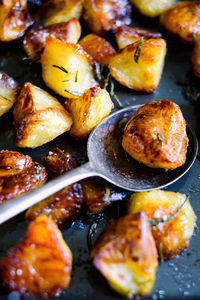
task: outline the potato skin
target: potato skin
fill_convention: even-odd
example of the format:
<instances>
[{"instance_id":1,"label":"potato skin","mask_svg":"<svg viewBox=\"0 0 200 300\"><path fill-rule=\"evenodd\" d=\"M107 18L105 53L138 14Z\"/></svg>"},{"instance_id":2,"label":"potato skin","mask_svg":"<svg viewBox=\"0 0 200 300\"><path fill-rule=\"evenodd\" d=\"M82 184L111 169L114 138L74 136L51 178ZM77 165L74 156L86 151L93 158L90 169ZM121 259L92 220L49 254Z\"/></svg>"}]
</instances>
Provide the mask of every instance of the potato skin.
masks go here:
<instances>
[{"instance_id":1,"label":"potato skin","mask_svg":"<svg viewBox=\"0 0 200 300\"><path fill-rule=\"evenodd\" d=\"M119 51L115 56L110 58L109 68L111 75L119 82L123 85L129 88L133 89L137 91L144 91L150 93L154 91L158 85L161 77L164 64L164 60L166 52L166 43L164 39L147 39L149 40L144 40L142 46L138 62L139 63L135 62L134 57L139 42L136 42L127 46Z\"/></svg>"},{"instance_id":2,"label":"potato skin","mask_svg":"<svg viewBox=\"0 0 200 300\"><path fill-rule=\"evenodd\" d=\"M28 12L27 7L27 0L19 1L21 0L1 0L0 5L0 41L11 41L19 38L24 35L26 29L31 25L32 21L32 19Z\"/></svg>"},{"instance_id":3,"label":"potato skin","mask_svg":"<svg viewBox=\"0 0 200 300\"><path fill-rule=\"evenodd\" d=\"M155 102L151 102L141 107L137 111L125 126L122 144L123 148L136 160L152 168L164 168L165 170L174 169L184 164L185 163L188 143L188 138L186 132L186 126L184 118L178 105L168 100L160 100Z\"/></svg>"},{"instance_id":4,"label":"potato skin","mask_svg":"<svg viewBox=\"0 0 200 300\"><path fill-rule=\"evenodd\" d=\"M194 48L192 54L191 60L192 60L193 69L195 76L197 76L200 80L200 40L196 40L195 43Z\"/></svg>"},{"instance_id":5,"label":"potato skin","mask_svg":"<svg viewBox=\"0 0 200 300\"><path fill-rule=\"evenodd\" d=\"M116 53L115 49L114 49L110 43L103 38L98 36L94 34L88 34L82 39L81 40L79 43L87 53L91 55L95 60L97 62L102 66L108 65L111 57L115 55Z\"/></svg>"},{"instance_id":6,"label":"potato skin","mask_svg":"<svg viewBox=\"0 0 200 300\"><path fill-rule=\"evenodd\" d=\"M30 224L26 233L22 241L12 248L8 252L0 261L0 276L2 285L6 290L13 291L17 291L22 296L31 296L43 298L47 298L58 294L69 285L72 261L72 255L70 250L64 241L60 232L52 220L45 216L40 216Z\"/></svg>"},{"instance_id":7,"label":"potato skin","mask_svg":"<svg viewBox=\"0 0 200 300\"><path fill-rule=\"evenodd\" d=\"M194 38L198 39L200 35L200 5L199 1L183 1L173 6L164 12L160 17L160 22L162 26L164 26L168 33L180 39L180 41L187 43L193 43Z\"/></svg>"},{"instance_id":8,"label":"potato skin","mask_svg":"<svg viewBox=\"0 0 200 300\"><path fill-rule=\"evenodd\" d=\"M91 258L92 256L94 266L103 274L108 281L111 287L121 294L131 299L133 295L145 295L150 292L154 283L156 269L157 267L157 252L155 247L155 243L153 239L146 214L142 212L140 213L127 215L116 220L109 224L103 232L98 238L91 253Z\"/></svg>"},{"instance_id":9,"label":"potato skin","mask_svg":"<svg viewBox=\"0 0 200 300\"><path fill-rule=\"evenodd\" d=\"M152 227L152 234L154 238L160 259L171 259L182 252L189 245L189 241L193 233L195 225L196 217L188 199L183 206L171 220L166 223L159 223L155 226ZM180 206L185 200L186 196L183 194L166 191L157 190L157 191L144 192L132 194L132 195L128 203L128 213L137 213L141 211L144 211L150 220L155 220L159 218L166 218L172 215ZM160 252L162 247L162 253Z\"/></svg>"},{"instance_id":10,"label":"potato skin","mask_svg":"<svg viewBox=\"0 0 200 300\"><path fill-rule=\"evenodd\" d=\"M84 8L83 17L89 29L94 33L98 35L103 35L105 32L116 29L118 26L130 24L131 20L130 18L131 12L131 7L127 0L103 0L105 1L97 0L84 0Z\"/></svg>"},{"instance_id":11,"label":"potato skin","mask_svg":"<svg viewBox=\"0 0 200 300\"><path fill-rule=\"evenodd\" d=\"M175 2L175 0L130 0L130 4L131 3L136 6L137 9L145 16L153 18L158 16L170 6L174 4Z\"/></svg>"},{"instance_id":12,"label":"potato skin","mask_svg":"<svg viewBox=\"0 0 200 300\"><path fill-rule=\"evenodd\" d=\"M73 43L77 43L78 39L80 38L81 32L81 27L79 22L75 17L67 22L51 25L49 26L44 28L44 27L40 25L32 26L27 32L24 39L23 43L24 49L26 52L29 58L33 60L40 61L40 55L43 50L45 46L46 41L49 36L56 38L59 40L66 42Z\"/></svg>"}]
</instances>

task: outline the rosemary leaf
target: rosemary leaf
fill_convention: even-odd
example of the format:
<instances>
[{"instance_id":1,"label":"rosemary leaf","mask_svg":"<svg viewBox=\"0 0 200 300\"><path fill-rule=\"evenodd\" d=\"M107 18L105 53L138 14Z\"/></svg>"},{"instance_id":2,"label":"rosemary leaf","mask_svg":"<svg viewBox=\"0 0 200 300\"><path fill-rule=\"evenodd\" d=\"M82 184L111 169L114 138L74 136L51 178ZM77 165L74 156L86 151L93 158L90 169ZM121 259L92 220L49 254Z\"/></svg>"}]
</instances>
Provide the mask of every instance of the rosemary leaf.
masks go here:
<instances>
[{"instance_id":1,"label":"rosemary leaf","mask_svg":"<svg viewBox=\"0 0 200 300\"><path fill-rule=\"evenodd\" d=\"M95 61L94 63L95 67L94 72L95 70L95 74L99 82L100 80L101 82L102 77L101 72L101 68L99 64Z\"/></svg>"},{"instance_id":2,"label":"rosemary leaf","mask_svg":"<svg viewBox=\"0 0 200 300\"><path fill-rule=\"evenodd\" d=\"M72 95L77 96L81 96L82 94L77 91L74 91L66 89L61 89L64 91Z\"/></svg>"},{"instance_id":3,"label":"rosemary leaf","mask_svg":"<svg viewBox=\"0 0 200 300\"><path fill-rule=\"evenodd\" d=\"M52 65L52 67L57 68L64 72L68 74L69 73L64 67L55 65Z\"/></svg>"},{"instance_id":4,"label":"rosemary leaf","mask_svg":"<svg viewBox=\"0 0 200 300\"><path fill-rule=\"evenodd\" d=\"M40 174L40 168L38 166L36 169L36 174Z\"/></svg>"},{"instance_id":5,"label":"rosemary leaf","mask_svg":"<svg viewBox=\"0 0 200 300\"><path fill-rule=\"evenodd\" d=\"M9 99L1 95L0 94L0 98L2 98L6 100L7 101L11 101L11 99Z\"/></svg>"},{"instance_id":6,"label":"rosemary leaf","mask_svg":"<svg viewBox=\"0 0 200 300\"><path fill-rule=\"evenodd\" d=\"M134 55L134 60L137 64L139 62L139 58L140 56L143 43L143 37L140 38L140 39Z\"/></svg>"},{"instance_id":7,"label":"rosemary leaf","mask_svg":"<svg viewBox=\"0 0 200 300\"><path fill-rule=\"evenodd\" d=\"M109 199L111 192L109 187L105 181L104 180L105 190L104 201L107 202L109 201Z\"/></svg>"},{"instance_id":8,"label":"rosemary leaf","mask_svg":"<svg viewBox=\"0 0 200 300\"><path fill-rule=\"evenodd\" d=\"M115 93L114 88L114 82L112 79L110 82L110 95L114 97L118 104L119 108L122 108L122 106L119 100L119 99Z\"/></svg>"},{"instance_id":9,"label":"rosemary leaf","mask_svg":"<svg viewBox=\"0 0 200 300\"><path fill-rule=\"evenodd\" d=\"M110 79L111 73L110 75L110 71L107 76L104 84L103 89L106 89L108 87Z\"/></svg>"},{"instance_id":10,"label":"rosemary leaf","mask_svg":"<svg viewBox=\"0 0 200 300\"><path fill-rule=\"evenodd\" d=\"M92 223L88 231L87 240L88 247L89 251L91 251L93 247L92 243L92 239L96 229L97 225L97 223L93 223L93 225Z\"/></svg>"},{"instance_id":11,"label":"rosemary leaf","mask_svg":"<svg viewBox=\"0 0 200 300\"><path fill-rule=\"evenodd\" d=\"M165 261L164 260L163 251L163 245L164 244L160 243L159 248L159 257L161 262Z\"/></svg>"},{"instance_id":12,"label":"rosemary leaf","mask_svg":"<svg viewBox=\"0 0 200 300\"><path fill-rule=\"evenodd\" d=\"M163 137L162 134L158 132L157 135L158 140L161 142L161 145L163 141Z\"/></svg>"},{"instance_id":13,"label":"rosemary leaf","mask_svg":"<svg viewBox=\"0 0 200 300\"><path fill-rule=\"evenodd\" d=\"M78 80L78 71L77 69L75 76L75 82L79 81Z\"/></svg>"}]
</instances>

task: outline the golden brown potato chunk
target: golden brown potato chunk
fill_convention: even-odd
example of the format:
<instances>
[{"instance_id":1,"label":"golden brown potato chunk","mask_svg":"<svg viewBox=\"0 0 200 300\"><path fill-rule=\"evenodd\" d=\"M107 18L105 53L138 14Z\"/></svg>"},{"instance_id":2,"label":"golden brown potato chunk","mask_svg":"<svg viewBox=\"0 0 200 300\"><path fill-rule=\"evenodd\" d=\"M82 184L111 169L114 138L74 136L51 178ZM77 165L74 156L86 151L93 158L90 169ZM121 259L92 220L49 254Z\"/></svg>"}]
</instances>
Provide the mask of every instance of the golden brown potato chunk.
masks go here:
<instances>
[{"instance_id":1,"label":"golden brown potato chunk","mask_svg":"<svg viewBox=\"0 0 200 300\"><path fill-rule=\"evenodd\" d=\"M200 40L196 40L192 54L192 62L194 74L200 79Z\"/></svg>"},{"instance_id":2,"label":"golden brown potato chunk","mask_svg":"<svg viewBox=\"0 0 200 300\"><path fill-rule=\"evenodd\" d=\"M25 31L32 22L32 19L28 12L27 7L27 0L1 0L0 3L0 41L11 41L19 38L24 35Z\"/></svg>"},{"instance_id":3,"label":"golden brown potato chunk","mask_svg":"<svg viewBox=\"0 0 200 300\"><path fill-rule=\"evenodd\" d=\"M126 46L131 44L140 40L141 36L145 40L152 38L156 39L157 38L161 38L162 36L160 33L147 31L148 30L141 29L137 27L127 26L121 26L116 29L115 37L119 48L120 49L125 48Z\"/></svg>"},{"instance_id":4,"label":"golden brown potato chunk","mask_svg":"<svg viewBox=\"0 0 200 300\"><path fill-rule=\"evenodd\" d=\"M82 138L88 135L103 119L109 115L111 111L114 106L107 91L98 87L93 87L85 91L83 95L78 98L73 99L69 99L66 101L66 105L72 116L73 122L72 127L70 131L71 135L76 139Z\"/></svg>"},{"instance_id":5,"label":"golden brown potato chunk","mask_svg":"<svg viewBox=\"0 0 200 300\"><path fill-rule=\"evenodd\" d=\"M118 26L130 24L131 20L130 18L131 12L131 7L127 0L85 0L84 3L84 11L83 16L86 23L89 29L96 34L101 35L108 31L116 29Z\"/></svg>"},{"instance_id":6,"label":"golden brown potato chunk","mask_svg":"<svg viewBox=\"0 0 200 300\"><path fill-rule=\"evenodd\" d=\"M115 56L110 58L109 68L111 75L119 82L123 85L129 88L139 91L143 91L151 93L155 90L159 83L162 73L166 51L166 43L164 39L149 39L143 41L140 47L140 52L138 52L140 42L136 42L133 44L127 46L123 49L118 52ZM135 58L137 53L139 53L137 60Z\"/></svg>"},{"instance_id":7,"label":"golden brown potato chunk","mask_svg":"<svg viewBox=\"0 0 200 300\"><path fill-rule=\"evenodd\" d=\"M158 190L156 191L136 193L132 195L129 201L128 208L128 213L137 213L141 211L144 211L150 220L150 222L152 225L152 234L155 240L160 259L171 259L182 252L189 245L189 241L193 233L195 225L196 217L189 200L186 200L186 196L183 194L165 191Z\"/></svg>"},{"instance_id":8,"label":"golden brown potato chunk","mask_svg":"<svg viewBox=\"0 0 200 300\"><path fill-rule=\"evenodd\" d=\"M92 64L93 60L91 56L85 52L81 46L77 44L67 43L56 39L50 38L47 41L44 51L41 57L42 69L42 76L47 86L54 90L55 92L64 97L72 98L76 97L81 94L87 89L98 84L95 80L93 68Z\"/></svg>"},{"instance_id":9,"label":"golden brown potato chunk","mask_svg":"<svg viewBox=\"0 0 200 300\"><path fill-rule=\"evenodd\" d=\"M117 53L110 43L103 38L98 36L94 34L89 34L85 36L79 43L87 53L91 55L101 66L108 65L111 57Z\"/></svg>"},{"instance_id":10,"label":"golden brown potato chunk","mask_svg":"<svg viewBox=\"0 0 200 300\"><path fill-rule=\"evenodd\" d=\"M39 26L34 26L28 30L26 34L23 42L24 48L29 58L33 60L39 61L40 59L41 52L42 52L45 46L46 41L49 36L53 37L65 42L73 43L77 43L78 39L80 38L81 32L81 27L79 22L75 17L67 22L52 25L44 28L45 27Z\"/></svg>"},{"instance_id":11,"label":"golden brown potato chunk","mask_svg":"<svg viewBox=\"0 0 200 300\"><path fill-rule=\"evenodd\" d=\"M198 1L183 1L173 6L164 12L160 17L160 23L164 26L168 33L174 36L179 38L181 41L186 42L192 43L194 39L200 37L200 2Z\"/></svg>"},{"instance_id":12,"label":"golden brown potato chunk","mask_svg":"<svg viewBox=\"0 0 200 300\"><path fill-rule=\"evenodd\" d=\"M13 105L16 100L18 94L19 88L19 86L17 82L11 77L2 71L0 71L0 116L1 116L12 108Z\"/></svg>"},{"instance_id":13,"label":"golden brown potato chunk","mask_svg":"<svg viewBox=\"0 0 200 300\"><path fill-rule=\"evenodd\" d=\"M42 22L43 26L48 26L59 23L66 22L73 18L77 18L78 19L80 18L82 13L83 3L84 0L49 0L42 4L38 12L37 13L36 19L37 19L41 22Z\"/></svg>"},{"instance_id":14,"label":"golden brown potato chunk","mask_svg":"<svg viewBox=\"0 0 200 300\"><path fill-rule=\"evenodd\" d=\"M157 265L157 253L154 240L153 239L148 221L145 213L141 212L142 213L132 214L122 217L108 225L107 227L97 240L91 254L94 266L104 275L111 287L124 296L131 299L135 295L145 295L149 293L153 287Z\"/></svg>"},{"instance_id":15,"label":"golden brown potato chunk","mask_svg":"<svg viewBox=\"0 0 200 300\"><path fill-rule=\"evenodd\" d=\"M130 4L131 3L144 15L148 17L154 17L158 16L169 7L173 5L175 2L175 0L130 0Z\"/></svg>"},{"instance_id":16,"label":"golden brown potato chunk","mask_svg":"<svg viewBox=\"0 0 200 300\"><path fill-rule=\"evenodd\" d=\"M30 83L25 83L25 84L16 103L13 114L14 123L15 131L15 142L18 147L25 147L34 148L42 145L52 140L63 133L69 130L71 126L72 122L71 116L57 100L49 94L43 90L35 86Z\"/></svg>"},{"instance_id":17,"label":"golden brown potato chunk","mask_svg":"<svg viewBox=\"0 0 200 300\"><path fill-rule=\"evenodd\" d=\"M186 159L188 140L186 130L186 124L179 106L168 100L160 100L156 102L151 102L141 107L137 111L125 126L122 144L123 148L136 160L152 168L164 168L165 170L174 169L184 164Z\"/></svg>"},{"instance_id":18,"label":"golden brown potato chunk","mask_svg":"<svg viewBox=\"0 0 200 300\"><path fill-rule=\"evenodd\" d=\"M69 248L63 239L61 234L54 222L45 216L40 216L30 224L26 233L22 241L12 248L8 252L0 261L0 276L2 285L6 290L13 291L17 291L22 296L33 296L42 298L46 298L57 295L69 285L72 262L72 255Z\"/></svg>"}]
</instances>

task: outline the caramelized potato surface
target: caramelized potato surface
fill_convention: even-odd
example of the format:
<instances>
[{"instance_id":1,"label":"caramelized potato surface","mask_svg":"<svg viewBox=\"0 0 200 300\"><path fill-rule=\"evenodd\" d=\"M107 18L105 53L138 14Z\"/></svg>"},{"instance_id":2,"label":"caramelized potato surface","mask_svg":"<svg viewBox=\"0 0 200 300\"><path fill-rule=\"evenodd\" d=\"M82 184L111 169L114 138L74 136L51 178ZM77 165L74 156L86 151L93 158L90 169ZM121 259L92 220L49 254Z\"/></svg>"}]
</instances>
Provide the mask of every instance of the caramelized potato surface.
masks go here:
<instances>
[{"instance_id":1,"label":"caramelized potato surface","mask_svg":"<svg viewBox=\"0 0 200 300\"><path fill-rule=\"evenodd\" d=\"M192 54L192 62L194 74L200 79L200 40L197 40L195 43L194 48Z\"/></svg>"},{"instance_id":2,"label":"caramelized potato surface","mask_svg":"<svg viewBox=\"0 0 200 300\"><path fill-rule=\"evenodd\" d=\"M13 114L14 125L15 129L15 142L18 147L23 147L34 148L42 145L52 140L63 133L69 130L71 126L72 122L71 116L57 100L49 94L43 90L35 86L30 83L25 83L25 84L16 103Z\"/></svg>"},{"instance_id":3,"label":"caramelized potato surface","mask_svg":"<svg viewBox=\"0 0 200 300\"><path fill-rule=\"evenodd\" d=\"M40 59L40 55L43 50L44 49L47 38L50 36L62 41L72 43L77 43L80 37L81 33L81 27L79 22L76 18L72 18L74 19L70 19L68 22L58 23L60 24L51 25L47 27L38 26L34 26L28 30L26 34L23 42L24 48L29 58L33 60L39 61Z\"/></svg>"},{"instance_id":4,"label":"caramelized potato surface","mask_svg":"<svg viewBox=\"0 0 200 300\"><path fill-rule=\"evenodd\" d=\"M189 43L193 43L193 39L198 39L200 36L200 2L198 1L183 1L173 6L164 12L160 17L160 23L164 26L168 33L174 36L179 38L181 41Z\"/></svg>"},{"instance_id":5,"label":"caramelized potato surface","mask_svg":"<svg viewBox=\"0 0 200 300\"><path fill-rule=\"evenodd\" d=\"M184 164L186 159L188 141L185 121L179 106L168 100L160 100L155 102L151 102L141 107L137 111L125 126L122 144L123 148L136 160L152 168L164 168L165 170L174 169Z\"/></svg>"},{"instance_id":6,"label":"caramelized potato surface","mask_svg":"<svg viewBox=\"0 0 200 300\"><path fill-rule=\"evenodd\" d=\"M127 0L85 0L84 3L84 11L83 16L86 23L89 29L96 34L101 35L108 31L116 29L118 26L130 24L131 20L130 18L131 12L131 7Z\"/></svg>"},{"instance_id":7,"label":"caramelized potato surface","mask_svg":"<svg viewBox=\"0 0 200 300\"><path fill-rule=\"evenodd\" d=\"M182 252L189 245L189 241L193 233L195 225L196 217L188 199L184 204L187 197L183 194L166 191L157 190L157 191L146 192L136 193L132 195L129 201L128 208L128 213L137 213L141 211L144 211L150 220L152 224L152 234L155 240L157 249L161 259L171 259ZM157 222L155 221L160 219L164 222ZM177 210L183 205L179 211ZM171 219L168 217L172 216ZM173 216L174 212L176 214Z\"/></svg>"},{"instance_id":8,"label":"caramelized potato surface","mask_svg":"<svg viewBox=\"0 0 200 300\"><path fill-rule=\"evenodd\" d=\"M55 92L64 97L73 98L82 93L87 89L93 86L98 85L94 78L94 73L92 65L93 59L85 52L81 46L77 44L67 43L52 38L48 38L44 51L41 58L42 68L42 76L47 86L54 90Z\"/></svg>"},{"instance_id":9,"label":"caramelized potato surface","mask_svg":"<svg viewBox=\"0 0 200 300\"><path fill-rule=\"evenodd\" d=\"M0 3L0 41L11 41L19 38L24 35L25 31L32 22L32 19L28 12L27 5L27 0L1 0Z\"/></svg>"},{"instance_id":10,"label":"caramelized potato surface","mask_svg":"<svg viewBox=\"0 0 200 300\"><path fill-rule=\"evenodd\" d=\"M99 270L108 281L111 287L124 296L131 299L135 295L145 295L149 293L153 287L157 265L157 253L154 240L153 239L146 214L142 212L140 213L127 215L116 220L106 227L106 228L97 240L91 254L94 266Z\"/></svg>"},{"instance_id":11,"label":"caramelized potato surface","mask_svg":"<svg viewBox=\"0 0 200 300\"><path fill-rule=\"evenodd\" d=\"M141 29L137 27L127 26L121 26L116 29L115 37L119 48L120 49L125 48L126 46L131 44L140 40L141 36L145 40L152 38L156 39L157 38L161 38L162 36L160 33L147 31L148 30Z\"/></svg>"},{"instance_id":12,"label":"caramelized potato surface","mask_svg":"<svg viewBox=\"0 0 200 300\"><path fill-rule=\"evenodd\" d=\"M41 22L42 22L43 26L48 26L59 23L66 22L73 18L77 18L78 19L80 18L82 13L83 3L84 0L49 0L44 3L41 6L38 12L37 13L36 19L37 19Z\"/></svg>"},{"instance_id":13,"label":"caramelized potato surface","mask_svg":"<svg viewBox=\"0 0 200 300\"><path fill-rule=\"evenodd\" d=\"M63 239L61 234L52 220L45 216L40 216L30 224L26 233L22 241L12 248L8 252L0 261L0 276L1 282L4 288L10 291L17 291L22 296L33 296L42 298L46 298L57 295L69 285L72 262L72 255L70 250Z\"/></svg>"},{"instance_id":14,"label":"caramelized potato surface","mask_svg":"<svg viewBox=\"0 0 200 300\"><path fill-rule=\"evenodd\" d=\"M156 17L166 10L168 7L172 6L175 2L175 0L130 0L131 3L144 15L148 17Z\"/></svg>"},{"instance_id":15,"label":"caramelized potato surface","mask_svg":"<svg viewBox=\"0 0 200 300\"><path fill-rule=\"evenodd\" d=\"M139 91L143 91L151 93L155 90L159 83L161 77L164 64L164 60L166 52L166 44L165 40L161 39L149 39L143 41L139 57L138 62L135 61L134 57L138 47L139 42L135 42L135 43L127 46L123 49L118 52L115 56L110 58L109 68L111 75L119 82L123 85L129 88Z\"/></svg>"},{"instance_id":16,"label":"caramelized potato surface","mask_svg":"<svg viewBox=\"0 0 200 300\"><path fill-rule=\"evenodd\" d=\"M114 106L107 91L98 87L93 87L85 91L83 95L78 98L74 99L69 99L66 101L66 105L72 116L73 122L72 127L70 131L71 135L76 139L82 138L88 135L105 117L109 115L111 111Z\"/></svg>"},{"instance_id":17,"label":"caramelized potato surface","mask_svg":"<svg viewBox=\"0 0 200 300\"><path fill-rule=\"evenodd\" d=\"M79 43L87 53L91 55L101 66L108 65L111 57L117 53L110 43L103 38L98 36L94 34L88 34L82 39L81 40Z\"/></svg>"},{"instance_id":18,"label":"caramelized potato surface","mask_svg":"<svg viewBox=\"0 0 200 300\"><path fill-rule=\"evenodd\" d=\"M19 86L17 82L11 77L2 71L0 71L0 116L1 116L12 108L13 105L16 100L19 89Z\"/></svg>"}]
</instances>

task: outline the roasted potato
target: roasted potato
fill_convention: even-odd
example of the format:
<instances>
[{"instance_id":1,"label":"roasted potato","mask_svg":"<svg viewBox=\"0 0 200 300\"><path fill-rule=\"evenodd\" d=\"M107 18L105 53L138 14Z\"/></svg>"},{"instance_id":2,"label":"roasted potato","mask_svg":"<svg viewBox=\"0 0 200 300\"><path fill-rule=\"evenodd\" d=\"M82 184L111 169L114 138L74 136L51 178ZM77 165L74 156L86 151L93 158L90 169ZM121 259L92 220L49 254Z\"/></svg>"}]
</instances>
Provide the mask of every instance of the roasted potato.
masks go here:
<instances>
[{"instance_id":1,"label":"roasted potato","mask_svg":"<svg viewBox=\"0 0 200 300\"><path fill-rule=\"evenodd\" d=\"M124 25L128 25L131 21L130 17L131 13L131 7L127 0L107 0L101 1L103 0L84 0L84 9L83 16L86 23L89 29L96 34L101 35L108 31L115 29L119 26Z\"/></svg>"},{"instance_id":2,"label":"roasted potato","mask_svg":"<svg viewBox=\"0 0 200 300\"><path fill-rule=\"evenodd\" d=\"M24 35L26 29L31 25L32 21L32 19L28 12L27 5L27 0L1 0L0 3L0 41L11 41L19 38Z\"/></svg>"},{"instance_id":3,"label":"roasted potato","mask_svg":"<svg viewBox=\"0 0 200 300\"><path fill-rule=\"evenodd\" d=\"M94 72L92 64L93 60L91 56L85 52L81 46L77 44L67 43L56 39L50 38L47 41L44 51L41 58L42 68L42 76L47 86L54 90L56 92L63 97L74 98L81 94L87 89L93 86L97 85L94 76Z\"/></svg>"},{"instance_id":4,"label":"roasted potato","mask_svg":"<svg viewBox=\"0 0 200 300\"><path fill-rule=\"evenodd\" d=\"M127 26L121 26L116 29L116 30L115 36L119 49L121 49L132 43L139 41L142 36L144 40L146 40L152 38L156 39L157 38L161 38L162 36L160 33L147 31L148 30L141 29L137 27Z\"/></svg>"},{"instance_id":5,"label":"roasted potato","mask_svg":"<svg viewBox=\"0 0 200 300\"><path fill-rule=\"evenodd\" d=\"M175 2L175 0L130 0L130 4L131 3L144 15L148 17L152 17L153 18L158 16L169 7L173 5Z\"/></svg>"},{"instance_id":6,"label":"roasted potato","mask_svg":"<svg viewBox=\"0 0 200 300\"><path fill-rule=\"evenodd\" d=\"M110 57L111 57L117 53L110 43L103 38L98 36L94 34L89 34L85 36L79 43L87 53L91 55L95 60L97 62L102 66L110 64L109 63Z\"/></svg>"},{"instance_id":7,"label":"roasted potato","mask_svg":"<svg viewBox=\"0 0 200 300\"><path fill-rule=\"evenodd\" d=\"M44 26L49 26L55 24L69 21L70 19L75 18L79 19L80 18L82 13L83 3L84 0L49 0L44 3L43 3L38 11L36 16L36 20L40 21L43 25Z\"/></svg>"},{"instance_id":8,"label":"roasted potato","mask_svg":"<svg viewBox=\"0 0 200 300\"><path fill-rule=\"evenodd\" d=\"M69 248L63 239L61 234L54 222L45 216L40 216L30 224L26 233L22 241L12 248L8 252L0 261L0 277L2 286L9 291L16 291L22 296L28 296L44 298L57 295L69 285L72 262L72 254Z\"/></svg>"},{"instance_id":9,"label":"roasted potato","mask_svg":"<svg viewBox=\"0 0 200 300\"><path fill-rule=\"evenodd\" d=\"M72 122L71 116L57 100L49 94L43 90L35 86L30 83L25 83L25 84L16 103L13 113L13 117L15 130L15 142L18 147L23 147L34 148L42 145L52 140L63 133L69 130L71 126Z\"/></svg>"},{"instance_id":10,"label":"roasted potato","mask_svg":"<svg viewBox=\"0 0 200 300\"><path fill-rule=\"evenodd\" d=\"M160 17L160 23L164 26L168 33L174 36L179 38L182 42L191 43L193 43L194 39L198 39L200 36L200 2L198 1L183 1L173 6L164 12Z\"/></svg>"},{"instance_id":11,"label":"roasted potato","mask_svg":"<svg viewBox=\"0 0 200 300\"><path fill-rule=\"evenodd\" d=\"M1 116L12 108L13 105L16 100L18 94L19 88L19 86L17 82L11 77L2 71L0 71L0 116Z\"/></svg>"},{"instance_id":12,"label":"roasted potato","mask_svg":"<svg viewBox=\"0 0 200 300\"><path fill-rule=\"evenodd\" d=\"M150 222L152 225L152 234L155 240L160 259L171 259L182 252L189 245L189 241L193 233L195 225L196 217L189 200L186 200L186 196L183 194L166 191L157 190L157 191L146 192L136 193L132 195L129 201L128 206L128 213L136 213L144 211L150 220Z\"/></svg>"},{"instance_id":13,"label":"roasted potato","mask_svg":"<svg viewBox=\"0 0 200 300\"><path fill-rule=\"evenodd\" d=\"M33 60L39 61L40 59L41 52L42 52L45 46L46 40L49 36L53 37L65 42L73 43L77 43L80 37L81 33L81 27L79 22L75 17L67 22L66 22L48 26L49 27L35 26L31 27L26 34L23 42L24 48L29 58Z\"/></svg>"},{"instance_id":14,"label":"roasted potato","mask_svg":"<svg viewBox=\"0 0 200 300\"><path fill-rule=\"evenodd\" d=\"M194 74L200 79L200 40L197 40L195 43L194 48L192 54L192 62Z\"/></svg>"},{"instance_id":15,"label":"roasted potato","mask_svg":"<svg viewBox=\"0 0 200 300\"><path fill-rule=\"evenodd\" d=\"M166 51L166 43L164 39L149 39L144 41L139 45L140 42L136 42L133 44L127 46L110 59L109 68L111 75L119 82L123 85L129 88L139 91L143 91L151 93L155 90L159 83L162 73Z\"/></svg>"},{"instance_id":16,"label":"roasted potato","mask_svg":"<svg viewBox=\"0 0 200 300\"><path fill-rule=\"evenodd\" d=\"M107 227L97 240L91 253L91 258L92 256L94 266L99 270L108 281L111 287L124 296L131 299L135 295L145 295L149 293L153 287L157 265L157 253L154 240L153 239L146 214L142 212L140 213L127 215L116 220L109 225Z\"/></svg>"},{"instance_id":17,"label":"roasted potato","mask_svg":"<svg viewBox=\"0 0 200 300\"><path fill-rule=\"evenodd\" d=\"M152 168L162 168L166 170L177 168L185 163L188 143L188 139L186 131L186 124L179 106L168 100L160 100L156 102L151 102L139 108L133 116L128 122L125 127L122 144L123 148L136 160Z\"/></svg>"},{"instance_id":18,"label":"roasted potato","mask_svg":"<svg viewBox=\"0 0 200 300\"><path fill-rule=\"evenodd\" d=\"M70 131L71 135L76 139L82 138L88 135L105 117L109 115L111 111L114 106L107 91L98 87L92 87L94 88L87 89L81 97L74 99L69 99L65 102L68 109L72 116L73 122L72 127Z\"/></svg>"}]
</instances>

